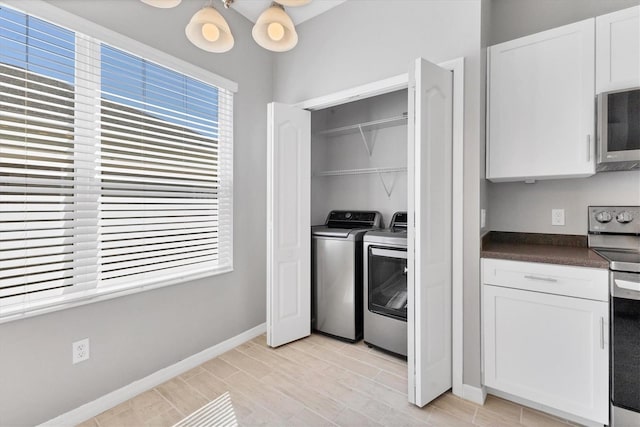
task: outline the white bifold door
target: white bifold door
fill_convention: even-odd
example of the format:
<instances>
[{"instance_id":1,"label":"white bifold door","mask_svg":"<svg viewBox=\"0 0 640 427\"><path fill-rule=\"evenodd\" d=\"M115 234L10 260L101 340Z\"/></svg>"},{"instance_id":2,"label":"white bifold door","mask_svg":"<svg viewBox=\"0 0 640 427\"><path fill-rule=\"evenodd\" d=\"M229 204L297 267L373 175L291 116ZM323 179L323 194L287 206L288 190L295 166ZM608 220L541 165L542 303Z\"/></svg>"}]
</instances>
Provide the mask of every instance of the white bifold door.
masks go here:
<instances>
[{"instance_id":1,"label":"white bifold door","mask_svg":"<svg viewBox=\"0 0 640 427\"><path fill-rule=\"evenodd\" d=\"M409 92L408 169L408 269L408 401L422 407L450 388L452 383L451 351L452 143L452 72L419 58L410 66L408 88ZM268 135L267 223L267 344L274 347L308 336L310 332L311 258L310 229L310 112L304 110L272 102L268 107L269 130Z\"/></svg>"},{"instance_id":2,"label":"white bifold door","mask_svg":"<svg viewBox=\"0 0 640 427\"><path fill-rule=\"evenodd\" d=\"M408 213L408 238L408 306L408 357L409 401L422 407L452 387L451 292L452 288L452 72L418 58L409 73L408 186Z\"/></svg>"},{"instance_id":3,"label":"white bifold door","mask_svg":"<svg viewBox=\"0 0 640 427\"><path fill-rule=\"evenodd\" d=\"M267 344L274 347L308 336L310 332L311 291L310 180L311 161L310 154L310 112L277 103L270 103L268 107L267 180Z\"/></svg>"}]
</instances>

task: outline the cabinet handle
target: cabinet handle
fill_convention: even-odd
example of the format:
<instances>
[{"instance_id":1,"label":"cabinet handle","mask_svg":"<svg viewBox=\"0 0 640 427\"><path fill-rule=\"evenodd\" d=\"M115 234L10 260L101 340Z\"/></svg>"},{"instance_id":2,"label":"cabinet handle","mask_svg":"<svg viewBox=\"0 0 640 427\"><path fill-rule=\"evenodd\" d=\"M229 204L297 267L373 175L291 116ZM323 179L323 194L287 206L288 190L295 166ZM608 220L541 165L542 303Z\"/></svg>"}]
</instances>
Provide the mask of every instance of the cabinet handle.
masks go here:
<instances>
[{"instance_id":1,"label":"cabinet handle","mask_svg":"<svg viewBox=\"0 0 640 427\"><path fill-rule=\"evenodd\" d=\"M602 317L600 317L600 345L601 349L604 349L605 347L605 338L604 323L605 325L604 318Z\"/></svg>"},{"instance_id":2,"label":"cabinet handle","mask_svg":"<svg viewBox=\"0 0 640 427\"><path fill-rule=\"evenodd\" d=\"M557 279L547 277L543 277L530 275L525 275L524 278L532 280L544 281L549 282L557 282Z\"/></svg>"},{"instance_id":3,"label":"cabinet handle","mask_svg":"<svg viewBox=\"0 0 640 427\"><path fill-rule=\"evenodd\" d=\"M592 145L591 143L592 139L590 134L588 134L586 140L587 138L587 162L591 162Z\"/></svg>"}]
</instances>

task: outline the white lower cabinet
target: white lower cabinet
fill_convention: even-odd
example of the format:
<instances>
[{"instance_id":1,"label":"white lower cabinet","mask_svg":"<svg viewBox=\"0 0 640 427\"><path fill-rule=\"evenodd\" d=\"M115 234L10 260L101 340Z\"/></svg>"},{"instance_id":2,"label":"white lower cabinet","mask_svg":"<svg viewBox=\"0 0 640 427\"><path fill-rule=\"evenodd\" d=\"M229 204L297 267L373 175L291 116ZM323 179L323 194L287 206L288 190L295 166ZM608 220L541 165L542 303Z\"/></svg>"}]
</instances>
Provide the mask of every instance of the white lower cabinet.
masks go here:
<instances>
[{"instance_id":1,"label":"white lower cabinet","mask_svg":"<svg viewBox=\"0 0 640 427\"><path fill-rule=\"evenodd\" d=\"M607 290L607 271L603 270L485 259L483 263L483 277L491 282L496 270L508 271L523 278L522 284L515 280L519 288L492 284L484 280L483 293L484 381L487 387L601 424L608 424L609 417L608 302L562 295L562 279L571 278L572 274L592 271L603 288ZM546 272L540 273L540 266L548 267ZM541 282L548 289L540 289Z\"/></svg>"}]
</instances>

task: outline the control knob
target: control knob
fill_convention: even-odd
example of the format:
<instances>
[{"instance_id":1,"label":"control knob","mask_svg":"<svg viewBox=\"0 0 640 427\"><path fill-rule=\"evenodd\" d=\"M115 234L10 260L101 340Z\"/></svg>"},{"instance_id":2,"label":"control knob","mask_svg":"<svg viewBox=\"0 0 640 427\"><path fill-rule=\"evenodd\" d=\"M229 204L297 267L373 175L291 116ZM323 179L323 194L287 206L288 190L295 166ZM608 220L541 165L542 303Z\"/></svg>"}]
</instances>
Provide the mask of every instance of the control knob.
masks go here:
<instances>
[{"instance_id":1,"label":"control knob","mask_svg":"<svg viewBox=\"0 0 640 427\"><path fill-rule=\"evenodd\" d=\"M345 214L345 218L347 219L351 219L352 215L350 212L348 212Z\"/></svg>"},{"instance_id":2,"label":"control knob","mask_svg":"<svg viewBox=\"0 0 640 427\"><path fill-rule=\"evenodd\" d=\"M605 211L602 211L598 213L595 218L599 223L607 223L611 221L612 220L612 216L609 212Z\"/></svg>"},{"instance_id":3,"label":"control knob","mask_svg":"<svg viewBox=\"0 0 640 427\"><path fill-rule=\"evenodd\" d=\"M623 211L617 215L616 220L620 223L630 223L632 220L633 222L633 217L630 212L626 211Z\"/></svg>"}]
</instances>

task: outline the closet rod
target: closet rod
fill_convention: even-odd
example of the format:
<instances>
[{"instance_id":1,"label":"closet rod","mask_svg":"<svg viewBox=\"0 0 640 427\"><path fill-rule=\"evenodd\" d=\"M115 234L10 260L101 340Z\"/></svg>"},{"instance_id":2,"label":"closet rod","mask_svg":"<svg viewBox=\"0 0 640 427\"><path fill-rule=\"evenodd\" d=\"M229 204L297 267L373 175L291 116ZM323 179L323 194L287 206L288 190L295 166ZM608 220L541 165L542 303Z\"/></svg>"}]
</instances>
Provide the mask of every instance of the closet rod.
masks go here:
<instances>
[{"instance_id":1,"label":"closet rod","mask_svg":"<svg viewBox=\"0 0 640 427\"><path fill-rule=\"evenodd\" d=\"M358 132L363 130L367 131L401 125L407 121L407 113L401 114L403 115L371 121L335 128L328 129L317 132L316 135L333 136Z\"/></svg>"},{"instance_id":2,"label":"closet rod","mask_svg":"<svg viewBox=\"0 0 640 427\"><path fill-rule=\"evenodd\" d=\"M375 174L385 173L402 172L407 172L407 167L384 167L382 168L372 168L352 169L338 170L317 172L314 176L333 176L352 175Z\"/></svg>"}]
</instances>

